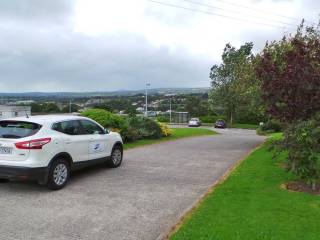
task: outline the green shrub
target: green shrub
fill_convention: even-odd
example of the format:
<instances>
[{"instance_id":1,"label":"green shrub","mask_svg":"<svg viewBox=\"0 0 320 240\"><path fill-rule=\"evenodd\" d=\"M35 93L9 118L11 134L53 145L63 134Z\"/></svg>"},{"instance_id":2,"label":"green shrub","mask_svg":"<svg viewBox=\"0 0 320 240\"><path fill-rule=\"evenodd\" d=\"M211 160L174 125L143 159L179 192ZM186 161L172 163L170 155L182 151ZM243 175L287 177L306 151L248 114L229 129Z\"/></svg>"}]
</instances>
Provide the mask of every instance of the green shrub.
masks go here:
<instances>
[{"instance_id":1,"label":"green shrub","mask_svg":"<svg viewBox=\"0 0 320 240\"><path fill-rule=\"evenodd\" d=\"M128 125L127 121L126 123L120 131L120 133L124 142L132 142L137 140L141 138L137 129Z\"/></svg>"},{"instance_id":2,"label":"green shrub","mask_svg":"<svg viewBox=\"0 0 320 240\"><path fill-rule=\"evenodd\" d=\"M162 122L167 123L165 122L170 122L170 116L168 115L159 115L158 117L157 115L157 120L158 122Z\"/></svg>"},{"instance_id":3,"label":"green shrub","mask_svg":"<svg viewBox=\"0 0 320 240\"><path fill-rule=\"evenodd\" d=\"M313 188L315 188L316 184L320 182L320 113L317 116L307 121L301 121L296 124L292 124L285 129L284 134L284 139L274 143L278 150L288 152L288 168L303 180L312 185Z\"/></svg>"},{"instance_id":4,"label":"green shrub","mask_svg":"<svg viewBox=\"0 0 320 240\"><path fill-rule=\"evenodd\" d=\"M274 120L269 120L257 129L257 133L261 135L272 133L281 132L282 130L281 124Z\"/></svg>"},{"instance_id":5,"label":"green shrub","mask_svg":"<svg viewBox=\"0 0 320 240\"><path fill-rule=\"evenodd\" d=\"M82 113L83 116L88 117L96 121L104 127L109 128L120 133L122 137L124 142L131 142L137 140L146 138L151 139L159 138L163 136L161 128L159 124L155 121L148 118L140 117L132 115L133 116L125 117L119 116L102 109L91 109Z\"/></svg>"},{"instance_id":6,"label":"green shrub","mask_svg":"<svg viewBox=\"0 0 320 240\"><path fill-rule=\"evenodd\" d=\"M139 117L135 116L136 117L131 117L127 119L129 128L133 128L137 130L139 137L139 139L147 138L148 139L153 139L162 137L162 133L160 125L155 121L148 118L143 117Z\"/></svg>"},{"instance_id":7,"label":"green shrub","mask_svg":"<svg viewBox=\"0 0 320 240\"><path fill-rule=\"evenodd\" d=\"M103 109L90 109L82 113L82 117L83 116L90 118L94 120L106 128L110 128L122 129L125 123L125 119L122 117L114 114Z\"/></svg>"},{"instance_id":8,"label":"green shrub","mask_svg":"<svg viewBox=\"0 0 320 240\"><path fill-rule=\"evenodd\" d=\"M265 122L265 120L266 120L264 116L258 116L255 114L247 113L243 113L238 115L237 116L235 120L237 123L246 124L259 124L261 122Z\"/></svg>"}]
</instances>

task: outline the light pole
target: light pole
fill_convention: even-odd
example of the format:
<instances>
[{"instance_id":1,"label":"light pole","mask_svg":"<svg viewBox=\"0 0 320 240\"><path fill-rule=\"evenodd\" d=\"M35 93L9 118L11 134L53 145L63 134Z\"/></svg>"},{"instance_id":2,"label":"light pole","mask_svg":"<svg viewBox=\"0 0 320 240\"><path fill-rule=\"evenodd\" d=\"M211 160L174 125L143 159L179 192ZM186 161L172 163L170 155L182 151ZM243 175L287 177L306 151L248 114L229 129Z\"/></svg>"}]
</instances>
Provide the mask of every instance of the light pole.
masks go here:
<instances>
[{"instance_id":1,"label":"light pole","mask_svg":"<svg viewBox=\"0 0 320 240\"><path fill-rule=\"evenodd\" d=\"M170 121L170 125L172 122L172 99L174 96L174 94L169 94L167 95L169 98L169 111Z\"/></svg>"},{"instance_id":2,"label":"light pole","mask_svg":"<svg viewBox=\"0 0 320 240\"><path fill-rule=\"evenodd\" d=\"M149 83L147 83L146 86L146 90L145 105L145 115L147 118L148 114L148 86L149 88L151 84Z\"/></svg>"},{"instance_id":3,"label":"light pole","mask_svg":"<svg viewBox=\"0 0 320 240\"><path fill-rule=\"evenodd\" d=\"M170 125L172 121L172 109L171 96L170 97Z\"/></svg>"}]
</instances>

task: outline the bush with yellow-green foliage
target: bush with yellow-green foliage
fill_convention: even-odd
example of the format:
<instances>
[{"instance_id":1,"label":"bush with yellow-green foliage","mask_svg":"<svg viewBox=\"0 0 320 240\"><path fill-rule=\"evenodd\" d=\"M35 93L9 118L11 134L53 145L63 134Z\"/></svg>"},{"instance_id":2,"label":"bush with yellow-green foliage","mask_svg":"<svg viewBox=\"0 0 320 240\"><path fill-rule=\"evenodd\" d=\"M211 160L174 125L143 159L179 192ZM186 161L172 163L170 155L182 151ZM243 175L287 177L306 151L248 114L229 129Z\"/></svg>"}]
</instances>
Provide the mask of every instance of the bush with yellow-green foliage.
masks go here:
<instances>
[{"instance_id":1,"label":"bush with yellow-green foliage","mask_svg":"<svg viewBox=\"0 0 320 240\"><path fill-rule=\"evenodd\" d=\"M162 135L166 137L169 136L171 136L173 132L171 128L167 125L162 123L159 123L160 127L161 127Z\"/></svg>"}]
</instances>

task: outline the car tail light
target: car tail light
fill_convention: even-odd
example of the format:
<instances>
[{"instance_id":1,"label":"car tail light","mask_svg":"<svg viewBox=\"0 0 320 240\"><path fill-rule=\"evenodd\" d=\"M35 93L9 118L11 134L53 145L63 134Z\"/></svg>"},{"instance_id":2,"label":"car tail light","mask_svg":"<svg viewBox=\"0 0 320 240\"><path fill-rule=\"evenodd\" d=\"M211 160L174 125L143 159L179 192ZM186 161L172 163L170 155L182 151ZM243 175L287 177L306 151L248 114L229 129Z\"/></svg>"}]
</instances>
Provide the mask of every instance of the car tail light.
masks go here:
<instances>
[{"instance_id":1,"label":"car tail light","mask_svg":"<svg viewBox=\"0 0 320 240\"><path fill-rule=\"evenodd\" d=\"M43 139L38 139L27 141L15 143L16 148L21 149L42 149L43 146L47 144L51 141L51 138L41 138Z\"/></svg>"}]
</instances>

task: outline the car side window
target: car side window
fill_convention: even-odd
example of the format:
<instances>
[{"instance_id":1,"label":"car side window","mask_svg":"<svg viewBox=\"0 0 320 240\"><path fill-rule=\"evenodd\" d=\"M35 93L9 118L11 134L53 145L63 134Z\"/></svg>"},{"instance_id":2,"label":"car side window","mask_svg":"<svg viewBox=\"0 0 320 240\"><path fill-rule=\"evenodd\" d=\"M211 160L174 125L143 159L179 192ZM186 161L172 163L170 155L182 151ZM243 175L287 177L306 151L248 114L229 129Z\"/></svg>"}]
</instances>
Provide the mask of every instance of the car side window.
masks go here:
<instances>
[{"instance_id":1,"label":"car side window","mask_svg":"<svg viewBox=\"0 0 320 240\"><path fill-rule=\"evenodd\" d=\"M82 129L80 124L78 120L72 120L70 121L66 121L55 123L52 127L53 130L69 135L81 135L82 133Z\"/></svg>"},{"instance_id":2,"label":"car side window","mask_svg":"<svg viewBox=\"0 0 320 240\"><path fill-rule=\"evenodd\" d=\"M93 122L88 120L80 120L80 122L84 131L84 134L103 134L104 132L104 128L103 130L100 126Z\"/></svg>"}]
</instances>

